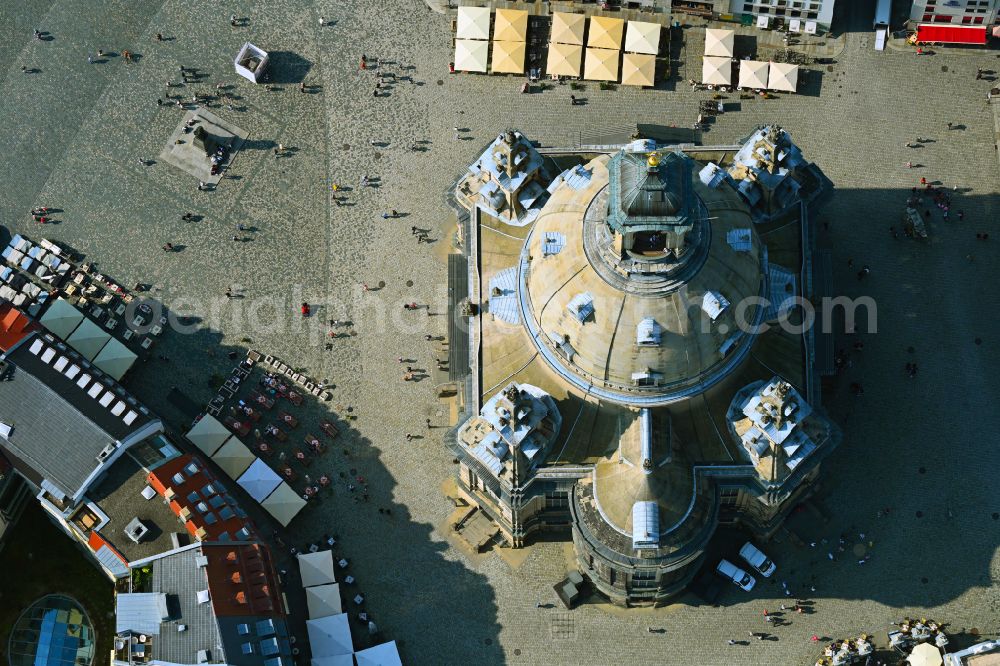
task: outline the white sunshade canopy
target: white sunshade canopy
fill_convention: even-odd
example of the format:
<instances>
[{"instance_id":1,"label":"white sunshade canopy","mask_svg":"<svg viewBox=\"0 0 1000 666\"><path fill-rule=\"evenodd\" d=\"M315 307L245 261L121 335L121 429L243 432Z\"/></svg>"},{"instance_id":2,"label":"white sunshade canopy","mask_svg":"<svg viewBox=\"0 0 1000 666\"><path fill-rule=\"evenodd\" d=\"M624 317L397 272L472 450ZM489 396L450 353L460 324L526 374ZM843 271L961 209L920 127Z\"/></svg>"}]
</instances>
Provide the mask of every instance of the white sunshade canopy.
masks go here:
<instances>
[{"instance_id":1,"label":"white sunshade canopy","mask_svg":"<svg viewBox=\"0 0 1000 666\"><path fill-rule=\"evenodd\" d=\"M287 526L291 521L306 505L306 501L286 483L282 482L262 503L262 507L270 513L282 526Z\"/></svg>"},{"instance_id":2,"label":"white sunshade canopy","mask_svg":"<svg viewBox=\"0 0 1000 666\"><path fill-rule=\"evenodd\" d=\"M761 61L744 60L739 62L739 87L743 88L764 89L768 87L768 73L769 63Z\"/></svg>"},{"instance_id":3,"label":"white sunshade canopy","mask_svg":"<svg viewBox=\"0 0 1000 666\"><path fill-rule=\"evenodd\" d=\"M489 40L490 36L490 9L486 7L459 7L457 14L456 39Z\"/></svg>"},{"instance_id":4,"label":"white sunshade canopy","mask_svg":"<svg viewBox=\"0 0 1000 666\"><path fill-rule=\"evenodd\" d=\"M486 72L487 70L489 41L460 39L455 41L455 53L454 66L456 71L479 72Z\"/></svg>"},{"instance_id":5,"label":"white sunshade canopy","mask_svg":"<svg viewBox=\"0 0 1000 666\"><path fill-rule=\"evenodd\" d=\"M230 478L236 479L240 477L257 458L244 443L233 435L211 458Z\"/></svg>"},{"instance_id":6,"label":"white sunshade canopy","mask_svg":"<svg viewBox=\"0 0 1000 666\"><path fill-rule=\"evenodd\" d=\"M629 52L655 55L658 53L662 26L657 23L634 21L629 21L627 26L624 51Z\"/></svg>"},{"instance_id":7,"label":"white sunshade canopy","mask_svg":"<svg viewBox=\"0 0 1000 666\"><path fill-rule=\"evenodd\" d=\"M559 76L571 76L575 77L580 75L583 51L583 47L575 44L551 43L548 52L546 70L547 74Z\"/></svg>"},{"instance_id":8,"label":"white sunshade canopy","mask_svg":"<svg viewBox=\"0 0 1000 666\"><path fill-rule=\"evenodd\" d=\"M313 659L319 659L341 655L350 655L354 652L347 613L315 619L310 619L306 623L310 646Z\"/></svg>"},{"instance_id":9,"label":"white sunshade canopy","mask_svg":"<svg viewBox=\"0 0 1000 666\"><path fill-rule=\"evenodd\" d=\"M774 90L790 92L796 92L799 66L786 63L776 63L772 62L769 67L768 88Z\"/></svg>"},{"instance_id":10,"label":"white sunshade canopy","mask_svg":"<svg viewBox=\"0 0 1000 666\"><path fill-rule=\"evenodd\" d=\"M115 338L111 338L93 360L94 365L115 379L120 380L136 361L137 355Z\"/></svg>"},{"instance_id":11,"label":"white sunshade canopy","mask_svg":"<svg viewBox=\"0 0 1000 666\"><path fill-rule=\"evenodd\" d=\"M187 439L206 455L211 456L217 452L231 435L230 431L219 421L211 415L206 413L186 434Z\"/></svg>"},{"instance_id":12,"label":"white sunshade canopy","mask_svg":"<svg viewBox=\"0 0 1000 666\"><path fill-rule=\"evenodd\" d=\"M310 619L317 619L333 615L337 615L343 613L339 588L339 584L332 583L328 584L313 586L306 589L306 596L308 611Z\"/></svg>"},{"instance_id":13,"label":"white sunshade canopy","mask_svg":"<svg viewBox=\"0 0 1000 666\"><path fill-rule=\"evenodd\" d=\"M942 663L941 650L931 643L923 643L916 646L911 652L906 661L911 666L940 666Z\"/></svg>"},{"instance_id":14,"label":"white sunshade canopy","mask_svg":"<svg viewBox=\"0 0 1000 666\"><path fill-rule=\"evenodd\" d=\"M576 14L561 12L553 12L550 36L551 42L556 43L584 45L584 38L586 17L582 14Z\"/></svg>"},{"instance_id":15,"label":"white sunshade canopy","mask_svg":"<svg viewBox=\"0 0 1000 666\"><path fill-rule=\"evenodd\" d=\"M237 483L258 503L263 502L280 484L282 480L279 475L275 472L262 460L257 458L244 473L237 479Z\"/></svg>"},{"instance_id":16,"label":"white sunshade canopy","mask_svg":"<svg viewBox=\"0 0 1000 666\"><path fill-rule=\"evenodd\" d=\"M98 353L111 338L111 336L94 322L89 319L84 319L69 338L66 339L67 343L75 349L88 360L93 360Z\"/></svg>"},{"instance_id":17,"label":"white sunshade canopy","mask_svg":"<svg viewBox=\"0 0 1000 666\"><path fill-rule=\"evenodd\" d=\"M59 338L66 339L85 317L78 309L62 297L52 303L40 320L43 326Z\"/></svg>"},{"instance_id":18,"label":"white sunshade canopy","mask_svg":"<svg viewBox=\"0 0 1000 666\"><path fill-rule=\"evenodd\" d=\"M719 85L731 85L732 77L731 73L732 67L730 58L713 57L703 56L703 71L702 82L706 84Z\"/></svg>"},{"instance_id":19,"label":"white sunshade canopy","mask_svg":"<svg viewBox=\"0 0 1000 666\"><path fill-rule=\"evenodd\" d=\"M321 550L314 553L301 553L297 555L302 585L305 588L336 583L332 550Z\"/></svg>"},{"instance_id":20,"label":"white sunshade canopy","mask_svg":"<svg viewBox=\"0 0 1000 666\"><path fill-rule=\"evenodd\" d=\"M727 29L706 29L704 55L708 56L732 58L734 55L734 50L735 34L733 30Z\"/></svg>"},{"instance_id":21,"label":"white sunshade canopy","mask_svg":"<svg viewBox=\"0 0 1000 666\"><path fill-rule=\"evenodd\" d=\"M335 655L319 658L311 658L311 666L355 666L354 658L352 654L347 654L345 655Z\"/></svg>"},{"instance_id":22,"label":"white sunshade canopy","mask_svg":"<svg viewBox=\"0 0 1000 666\"><path fill-rule=\"evenodd\" d=\"M390 641L355 653L355 658L357 662L358 666L402 666L402 664L395 641Z\"/></svg>"}]
</instances>

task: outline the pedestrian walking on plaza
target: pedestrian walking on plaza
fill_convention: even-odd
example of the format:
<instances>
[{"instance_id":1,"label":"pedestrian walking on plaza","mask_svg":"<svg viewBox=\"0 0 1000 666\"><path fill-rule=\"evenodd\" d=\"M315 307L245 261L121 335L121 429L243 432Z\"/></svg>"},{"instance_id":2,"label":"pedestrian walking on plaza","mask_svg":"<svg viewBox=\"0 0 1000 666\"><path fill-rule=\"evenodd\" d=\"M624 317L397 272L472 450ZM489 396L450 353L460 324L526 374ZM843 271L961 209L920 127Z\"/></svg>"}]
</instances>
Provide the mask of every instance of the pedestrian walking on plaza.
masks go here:
<instances>
[{"instance_id":1,"label":"pedestrian walking on plaza","mask_svg":"<svg viewBox=\"0 0 1000 666\"><path fill-rule=\"evenodd\" d=\"M226 289L225 294L225 295L228 299L232 299L234 296L231 287Z\"/></svg>"},{"instance_id":2,"label":"pedestrian walking on plaza","mask_svg":"<svg viewBox=\"0 0 1000 666\"><path fill-rule=\"evenodd\" d=\"M577 103L577 101L574 94L573 96L571 93L570 97L571 105L576 105Z\"/></svg>"},{"instance_id":3,"label":"pedestrian walking on plaza","mask_svg":"<svg viewBox=\"0 0 1000 666\"><path fill-rule=\"evenodd\" d=\"M299 87L300 93L305 93L306 91L306 87L304 81L301 81Z\"/></svg>"},{"instance_id":4,"label":"pedestrian walking on plaza","mask_svg":"<svg viewBox=\"0 0 1000 666\"><path fill-rule=\"evenodd\" d=\"M411 235L416 235L417 233L417 227L415 226L411 226Z\"/></svg>"},{"instance_id":5,"label":"pedestrian walking on plaza","mask_svg":"<svg viewBox=\"0 0 1000 666\"><path fill-rule=\"evenodd\" d=\"M428 430L431 429L431 419L429 418L427 419L426 420L426 425Z\"/></svg>"},{"instance_id":6,"label":"pedestrian walking on plaza","mask_svg":"<svg viewBox=\"0 0 1000 666\"><path fill-rule=\"evenodd\" d=\"M727 642L727 644L731 646L736 645L736 641L733 639L729 639Z\"/></svg>"},{"instance_id":7,"label":"pedestrian walking on plaza","mask_svg":"<svg viewBox=\"0 0 1000 666\"><path fill-rule=\"evenodd\" d=\"M906 166L908 169L913 167L913 166L912 162L908 161L907 163L906 161Z\"/></svg>"},{"instance_id":8,"label":"pedestrian walking on plaza","mask_svg":"<svg viewBox=\"0 0 1000 666\"><path fill-rule=\"evenodd\" d=\"M169 242L165 244L164 244L162 248L165 252L170 252L174 251L174 246Z\"/></svg>"},{"instance_id":9,"label":"pedestrian walking on plaza","mask_svg":"<svg viewBox=\"0 0 1000 666\"><path fill-rule=\"evenodd\" d=\"M952 130L953 128L953 123L949 121L947 124L948 130Z\"/></svg>"},{"instance_id":10,"label":"pedestrian walking on plaza","mask_svg":"<svg viewBox=\"0 0 1000 666\"><path fill-rule=\"evenodd\" d=\"M93 64L93 57L88 54L87 58L88 64Z\"/></svg>"},{"instance_id":11,"label":"pedestrian walking on plaza","mask_svg":"<svg viewBox=\"0 0 1000 666\"><path fill-rule=\"evenodd\" d=\"M405 437L408 442L411 441L412 441L413 437L411 433L406 433Z\"/></svg>"},{"instance_id":12,"label":"pedestrian walking on plaza","mask_svg":"<svg viewBox=\"0 0 1000 666\"><path fill-rule=\"evenodd\" d=\"M230 19L231 25L231 26L236 27L237 25L237 19L235 14L233 14Z\"/></svg>"},{"instance_id":13,"label":"pedestrian walking on plaza","mask_svg":"<svg viewBox=\"0 0 1000 666\"><path fill-rule=\"evenodd\" d=\"M320 18L319 16L319 23L320 27L324 27L326 25L326 21L325 17L321 16Z\"/></svg>"}]
</instances>

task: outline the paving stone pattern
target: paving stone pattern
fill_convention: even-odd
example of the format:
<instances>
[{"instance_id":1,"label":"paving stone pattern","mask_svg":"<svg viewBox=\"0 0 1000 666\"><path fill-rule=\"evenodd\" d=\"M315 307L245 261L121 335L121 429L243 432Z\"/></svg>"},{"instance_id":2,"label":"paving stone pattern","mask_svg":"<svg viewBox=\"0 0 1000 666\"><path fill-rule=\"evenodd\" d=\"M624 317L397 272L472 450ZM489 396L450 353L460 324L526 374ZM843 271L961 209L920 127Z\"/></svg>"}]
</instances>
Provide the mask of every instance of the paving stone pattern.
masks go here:
<instances>
[{"instance_id":1,"label":"paving stone pattern","mask_svg":"<svg viewBox=\"0 0 1000 666\"><path fill-rule=\"evenodd\" d=\"M821 242L833 248L838 293L873 296L878 304L878 333L861 335L866 347L828 391L828 408L846 432L825 473L823 501L829 523L798 515L792 526L808 540L862 532L874 543L872 559L860 566L846 552L830 562L823 548L795 547L786 539L768 547L795 593L814 600L816 611L773 631L780 640L730 647L725 641L768 629L760 614L784 601L780 586L762 582L751 595L727 590L718 609L683 602L665 609L622 612L591 603L569 613L556 609L551 587L568 569L572 550L565 543L539 543L516 569L497 556L471 559L449 543L442 530L451 507L439 487L455 470L441 438L448 410L434 400L432 382L404 383L398 356L431 368L433 351L423 334L444 334L446 317L403 311L403 302L429 303L433 315L446 309L445 255L455 234L446 190L478 152L502 129L516 126L544 145L566 145L584 133L634 122L690 125L707 94L673 83L658 90L584 90L587 105L570 106L568 86L523 96L518 78L449 75L449 21L417 0L224 2L20 0L0 13L0 61L6 64L0 107L2 217L9 230L64 241L124 283L147 282L168 309L194 317L191 335L166 332L151 361L136 369L128 384L177 428L183 419L164 398L172 385L202 403L212 396L206 378L233 365L225 354L252 346L336 384L333 402L309 408L358 415L344 441L353 455L327 454L332 474L353 469L367 477L373 500L356 504L345 487L298 519L291 529L295 543L336 532L375 619L411 663L607 664L624 656L666 663L809 664L818 654L808 637L880 632L905 613L995 634L998 572L994 437L984 427L997 397L996 275L997 162L985 82L974 80L976 66L992 67L994 53L944 52L924 58L905 51L874 53L863 15L842 17L852 28L833 68L810 68L802 95L741 102L741 110L720 116L704 140L717 145L741 139L760 123L780 122L838 186L822 217ZM234 86L233 110L213 102L210 110L249 132L249 138L215 192L199 192L193 179L167 164L139 165L138 158L154 159L184 112L155 104L182 65L202 69L205 82L171 89L171 94L214 93L215 82ZM921 176L959 187L954 207L965 211L965 221L933 219L927 243L892 239L888 227L900 228L903 201ZM275 90L253 85L234 74L231 60L247 39L272 52ZM376 73L357 68L362 53L388 61L387 70L412 77L373 97ZM62 208L57 225L40 229L26 215L35 204ZM325 342L328 319L352 320L357 334ZM99 49L136 53L134 65L114 56L86 62ZM331 183L350 187L344 205L332 204ZM409 228L428 228L432 243L418 245ZM855 399L845 388L849 381L863 381L866 395ZM297 313L300 301L313 303L315 316L305 321ZM247 27L231 28L229 14L249 18ZM854 272L870 263L872 276L860 283ZM906 378L907 361L919 362L918 378ZM33 27L50 33L51 41L32 40ZM701 54L681 51L685 69ZM384 221L381 213L394 209L407 216ZM427 141L421 153L408 150L412 140ZM180 219L185 211L202 216L196 223ZM907 148L919 135L935 142ZM245 298L225 299L227 286ZM163 253L165 241L184 248ZM996 240L976 241L983 230Z\"/></svg>"}]
</instances>

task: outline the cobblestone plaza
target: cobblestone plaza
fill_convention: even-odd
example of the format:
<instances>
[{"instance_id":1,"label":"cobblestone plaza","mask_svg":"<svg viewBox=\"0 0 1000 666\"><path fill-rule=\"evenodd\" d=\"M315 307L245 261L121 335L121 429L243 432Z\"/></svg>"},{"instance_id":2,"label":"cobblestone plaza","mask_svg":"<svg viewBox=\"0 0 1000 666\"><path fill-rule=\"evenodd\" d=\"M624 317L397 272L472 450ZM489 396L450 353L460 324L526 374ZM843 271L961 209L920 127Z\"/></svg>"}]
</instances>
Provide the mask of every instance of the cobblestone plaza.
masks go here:
<instances>
[{"instance_id":1,"label":"cobblestone plaza","mask_svg":"<svg viewBox=\"0 0 1000 666\"><path fill-rule=\"evenodd\" d=\"M820 244L833 250L835 293L875 298L879 330L865 334L847 369L824 389L824 404L843 431L843 443L826 464L816 506L796 514L767 550L780 570L749 594L728 586L716 608L686 596L667 608L621 610L594 599L571 612L559 608L551 587L574 566L571 544L542 541L519 553L469 554L449 536L447 488L456 470L444 440L455 419L429 380L404 382L399 357L427 369L442 352L424 337L447 333L447 253L453 249L456 219L447 199L456 179L499 131L514 126L544 146L574 145L581 137L638 123L690 126L707 94L682 83L701 72L701 29L677 31L679 72L656 90L586 88L586 104L570 106L568 85L524 96L519 78L449 75L449 19L418 0L366 2L111 0L83 5L65 0L23 0L0 9L0 54L7 67L0 102L2 221L9 231L64 242L124 284L144 283L171 310L191 317L190 331L165 333L150 359L125 380L130 389L178 431L188 423L167 396L172 386L202 405L214 394L207 378L232 366L226 352L258 348L335 385L333 400L310 408L352 415L348 459L332 458L331 473L355 469L369 480L371 502L355 503L345 489L303 512L290 529L295 544L336 532L383 635L397 639L405 663L605 664L624 656L675 663L811 664L820 653L811 635L837 638L868 631L885 644L885 629L904 615L932 617L957 632L997 635L1000 505L995 489L995 439L978 427L994 411L1000 345L988 313L997 311L994 243L975 236L995 232L999 186L994 110L985 99L991 84L975 78L977 68L995 69L995 51L947 50L919 58L910 50L873 51L869 2L841 0L835 25L843 34L824 45L836 63L808 68L802 94L746 101L717 118L702 143L733 144L764 123L780 123L837 187L817 222ZM234 100L209 109L249 134L225 177L214 190L200 191L196 179L157 159L185 111L156 103L167 95L215 94L218 83L233 86ZM950 188L964 220L932 218L926 242L894 237L907 197L922 177ZM272 89L239 79L232 58L248 39L272 53ZM772 630L761 616L785 601L780 580L816 610ZM362 53L396 75L396 82L373 97L376 73L357 67ZM42 205L60 209L52 226L34 225L27 211ZM868 561L835 548L841 534L873 556ZM352 321L355 334L329 339L328 320ZM181 66L200 70L201 82L178 87ZM778 639L727 645L765 629ZM430 244L418 243L410 226L429 229ZM317 316L302 320L297 310L307 300ZM335 205L331 184L339 184L345 201ZM851 382L864 383L864 395L850 395ZM919 375L907 378L907 362L919 363ZM872 268L864 282L855 276L862 264ZM404 311L408 302L430 305L427 310Z\"/></svg>"}]
</instances>

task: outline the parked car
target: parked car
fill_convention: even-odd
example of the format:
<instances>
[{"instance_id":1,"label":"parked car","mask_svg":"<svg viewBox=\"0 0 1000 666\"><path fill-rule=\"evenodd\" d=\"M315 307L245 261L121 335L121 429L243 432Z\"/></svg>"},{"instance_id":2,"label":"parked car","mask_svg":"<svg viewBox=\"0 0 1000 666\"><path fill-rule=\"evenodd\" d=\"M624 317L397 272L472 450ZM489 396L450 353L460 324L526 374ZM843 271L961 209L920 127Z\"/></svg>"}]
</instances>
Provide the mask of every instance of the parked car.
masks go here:
<instances>
[{"instance_id":1,"label":"parked car","mask_svg":"<svg viewBox=\"0 0 1000 666\"><path fill-rule=\"evenodd\" d=\"M716 571L733 582L737 586L746 591L752 590L756 582L754 578L746 572L733 564L727 560L722 559L716 567Z\"/></svg>"},{"instance_id":2,"label":"parked car","mask_svg":"<svg viewBox=\"0 0 1000 666\"><path fill-rule=\"evenodd\" d=\"M776 569L776 565L760 550L754 546L751 542L747 542L742 547L739 552L740 557L764 577L770 577Z\"/></svg>"}]
</instances>

